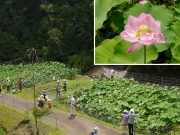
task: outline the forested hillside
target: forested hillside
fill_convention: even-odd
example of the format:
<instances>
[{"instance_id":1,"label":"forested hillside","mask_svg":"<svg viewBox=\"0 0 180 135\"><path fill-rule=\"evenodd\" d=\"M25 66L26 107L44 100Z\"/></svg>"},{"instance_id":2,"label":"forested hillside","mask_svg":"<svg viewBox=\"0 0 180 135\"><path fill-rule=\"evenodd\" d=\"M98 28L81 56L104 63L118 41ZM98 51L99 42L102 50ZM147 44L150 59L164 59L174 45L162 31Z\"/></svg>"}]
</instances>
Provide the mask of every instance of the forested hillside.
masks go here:
<instances>
[{"instance_id":1,"label":"forested hillside","mask_svg":"<svg viewBox=\"0 0 180 135\"><path fill-rule=\"evenodd\" d=\"M93 0L5 0L0 2L0 38L0 47L1 45L0 54L0 61L1 63L22 57L24 56L27 49L34 48L37 50L37 53L40 58L46 61L57 61L62 62L77 68L81 68L83 71L87 70L92 67L93 63L93 44L94 40L93 35L94 23L93 19L94 9Z\"/></svg>"}]
</instances>

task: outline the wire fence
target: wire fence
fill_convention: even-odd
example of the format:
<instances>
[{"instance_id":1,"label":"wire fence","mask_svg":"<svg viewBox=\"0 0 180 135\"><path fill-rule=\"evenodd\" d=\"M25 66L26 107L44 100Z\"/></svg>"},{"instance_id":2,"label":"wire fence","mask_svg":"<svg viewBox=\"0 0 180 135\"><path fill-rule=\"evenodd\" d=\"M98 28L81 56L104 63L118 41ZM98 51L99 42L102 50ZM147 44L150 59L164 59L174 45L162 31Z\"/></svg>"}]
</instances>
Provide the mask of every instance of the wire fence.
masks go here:
<instances>
[{"instance_id":1,"label":"wire fence","mask_svg":"<svg viewBox=\"0 0 180 135\"><path fill-rule=\"evenodd\" d=\"M122 71L116 71L115 76L115 77L120 78L134 78L134 81L138 81L140 83L146 83L155 84L161 86L180 86L180 79L178 78L174 78L162 77L150 75L148 75L137 73ZM110 78L110 74L108 73L100 73L92 75L87 75L92 78L95 77L106 77Z\"/></svg>"},{"instance_id":2,"label":"wire fence","mask_svg":"<svg viewBox=\"0 0 180 135\"><path fill-rule=\"evenodd\" d=\"M180 84L180 79L176 78L160 77L158 76L146 75L138 73L127 72L124 76L124 78L134 78L134 80L139 82L140 83L150 83L157 84L163 86L179 86Z\"/></svg>"},{"instance_id":3,"label":"wire fence","mask_svg":"<svg viewBox=\"0 0 180 135\"><path fill-rule=\"evenodd\" d=\"M35 120L32 118L33 116L31 108L35 105L32 102L28 101L22 101L18 99L14 98L10 97L12 96L8 96L5 94L1 94L0 99L1 104L2 102L2 106L10 106L14 111L21 110L25 113L25 117L26 117L30 120L24 120L20 123L16 123L18 129L23 128L27 134L35 135L36 133L36 127ZM38 119L38 124L39 134L42 135L46 135L48 133L55 131L57 128L57 115L54 113L50 113L48 114L43 116L42 118ZM20 134L15 132L20 132L15 130L12 132L7 134L11 135L18 134ZM12 121L8 120L7 122L11 123ZM24 124L26 124L26 126L20 126ZM45 121L45 125L44 123ZM13 111L12 112L13 114Z\"/></svg>"}]
</instances>

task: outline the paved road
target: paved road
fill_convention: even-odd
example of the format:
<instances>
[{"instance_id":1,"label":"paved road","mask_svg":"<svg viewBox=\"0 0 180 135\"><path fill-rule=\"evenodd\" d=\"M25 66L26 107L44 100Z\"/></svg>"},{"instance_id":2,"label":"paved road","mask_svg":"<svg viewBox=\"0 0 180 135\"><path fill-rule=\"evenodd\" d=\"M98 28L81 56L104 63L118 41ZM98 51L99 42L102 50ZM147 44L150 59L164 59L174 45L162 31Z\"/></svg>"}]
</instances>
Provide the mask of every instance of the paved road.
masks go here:
<instances>
[{"instance_id":1,"label":"paved road","mask_svg":"<svg viewBox=\"0 0 180 135\"><path fill-rule=\"evenodd\" d=\"M70 114L59 110L55 110L55 109L52 111L56 112L57 116L57 125L61 127L67 134L68 135L89 135L89 134L96 126L100 129L98 133L98 135L119 135L121 134L112 129L96 123L86 119L78 116L74 117L71 117ZM1 97L0 95L0 102L4 103L4 105L9 105L7 106L15 107L15 109L25 110L32 107L33 105L33 103L27 100L11 95L12 94L3 93ZM52 119L52 114L49 115L45 117L47 117L46 121L49 117L49 121L52 121L56 119ZM58 115L59 114L61 115Z\"/></svg>"}]
</instances>

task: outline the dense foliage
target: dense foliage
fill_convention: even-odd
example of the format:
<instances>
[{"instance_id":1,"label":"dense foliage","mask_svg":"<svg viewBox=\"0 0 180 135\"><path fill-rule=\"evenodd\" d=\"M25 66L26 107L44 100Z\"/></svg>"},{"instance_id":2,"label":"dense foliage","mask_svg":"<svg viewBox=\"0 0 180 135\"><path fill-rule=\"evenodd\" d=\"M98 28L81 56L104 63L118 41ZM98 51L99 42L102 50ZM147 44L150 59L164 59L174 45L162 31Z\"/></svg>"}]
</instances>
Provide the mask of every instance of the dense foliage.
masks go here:
<instances>
[{"instance_id":1,"label":"dense foliage","mask_svg":"<svg viewBox=\"0 0 180 135\"><path fill-rule=\"evenodd\" d=\"M45 62L47 63L42 63L31 65L32 64L25 65L21 64L17 65L2 65L0 68L0 80L4 85L4 89L6 86L6 79L8 78L10 79L12 88L18 88L18 84L17 83L19 78L21 77L23 82L23 87L25 88L34 86L33 85L33 73L34 75L34 79L35 85L42 84L55 80L63 78L72 79L73 76L77 73L77 69L72 69L68 68L63 64L59 62Z\"/></svg>"},{"instance_id":2,"label":"dense foliage","mask_svg":"<svg viewBox=\"0 0 180 135\"><path fill-rule=\"evenodd\" d=\"M75 65L83 70L87 70L92 67L93 63L93 40L94 42L93 33L93 10L94 6L93 4L93 0L85 0L81 1L77 0L38 0L7 0L5 1L0 1L0 18L2 18L0 21L0 35L1 33L0 43L1 47L0 52L0 61L1 63L22 57L24 57L26 50L33 47L37 50L38 56L44 60L53 61L57 61L69 64L74 67ZM88 63L89 67L86 67L81 63ZM79 57L81 58L81 61L76 62ZM74 55L80 56L75 58ZM88 59L83 58L88 56ZM74 62L70 59L73 58ZM68 62L71 61L71 63Z\"/></svg>"},{"instance_id":3,"label":"dense foliage","mask_svg":"<svg viewBox=\"0 0 180 135\"><path fill-rule=\"evenodd\" d=\"M131 79L116 79L112 80L108 79L98 79L94 80L93 84L86 87L87 88L76 89L75 94L78 95L78 107L82 109L85 113L95 117L102 120L107 121L111 123L117 123L118 126L121 122L121 115L124 110L130 110L132 107L139 116L135 121L137 129L144 129L140 132L150 133L155 130L163 133L173 131L174 129L174 125L178 125L180 122L180 117L179 115L180 111L179 106L180 108L180 91L178 87L173 87L169 89L165 87L155 87L148 84L140 84L136 82Z\"/></svg>"},{"instance_id":4,"label":"dense foliage","mask_svg":"<svg viewBox=\"0 0 180 135\"><path fill-rule=\"evenodd\" d=\"M143 64L146 55L146 63L150 64L153 63L158 64L163 63L167 63L175 64L180 63L180 56L179 49L180 45L179 40L180 36L179 34L180 30L179 28L180 24L179 22L180 0L144 0L148 2L145 4L140 4L139 1L141 0L113 0L106 2L103 0L96 0L95 5L95 28L96 32L95 39L96 44L95 53L95 63L98 64ZM131 23L132 27L125 27L126 24L130 24L129 17L130 16L138 17L141 13L150 14L157 22L157 20L161 22L161 31L167 39L165 43L155 43L153 42L149 45L146 44L146 49L144 49L144 46L140 49L135 52L128 53L127 51L130 46L135 42L125 41L120 34L125 29L132 32L131 34L130 32L126 35L131 37L135 40L137 35L132 35L133 31L135 33L138 31L135 21ZM150 40L144 38L144 41L150 42ZM138 48L138 44L137 46L133 48ZM142 38L139 38L138 41ZM135 38L132 37L135 36Z\"/></svg>"}]
</instances>

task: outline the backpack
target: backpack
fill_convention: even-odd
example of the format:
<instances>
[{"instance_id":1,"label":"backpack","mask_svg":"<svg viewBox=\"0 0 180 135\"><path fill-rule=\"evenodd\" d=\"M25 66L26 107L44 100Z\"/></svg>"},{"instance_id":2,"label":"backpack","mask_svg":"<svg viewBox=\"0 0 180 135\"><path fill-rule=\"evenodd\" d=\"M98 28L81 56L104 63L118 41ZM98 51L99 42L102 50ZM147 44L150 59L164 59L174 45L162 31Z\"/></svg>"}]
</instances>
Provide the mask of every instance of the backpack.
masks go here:
<instances>
[{"instance_id":1,"label":"backpack","mask_svg":"<svg viewBox=\"0 0 180 135\"><path fill-rule=\"evenodd\" d=\"M43 107L44 104L42 100L41 99L38 105L39 107Z\"/></svg>"},{"instance_id":2,"label":"backpack","mask_svg":"<svg viewBox=\"0 0 180 135\"><path fill-rule=\"evenodd\" d=\"M93 133L92 131L90 135L97 135L97 134L94 130Z\"/></svg>"}]
</instances>

